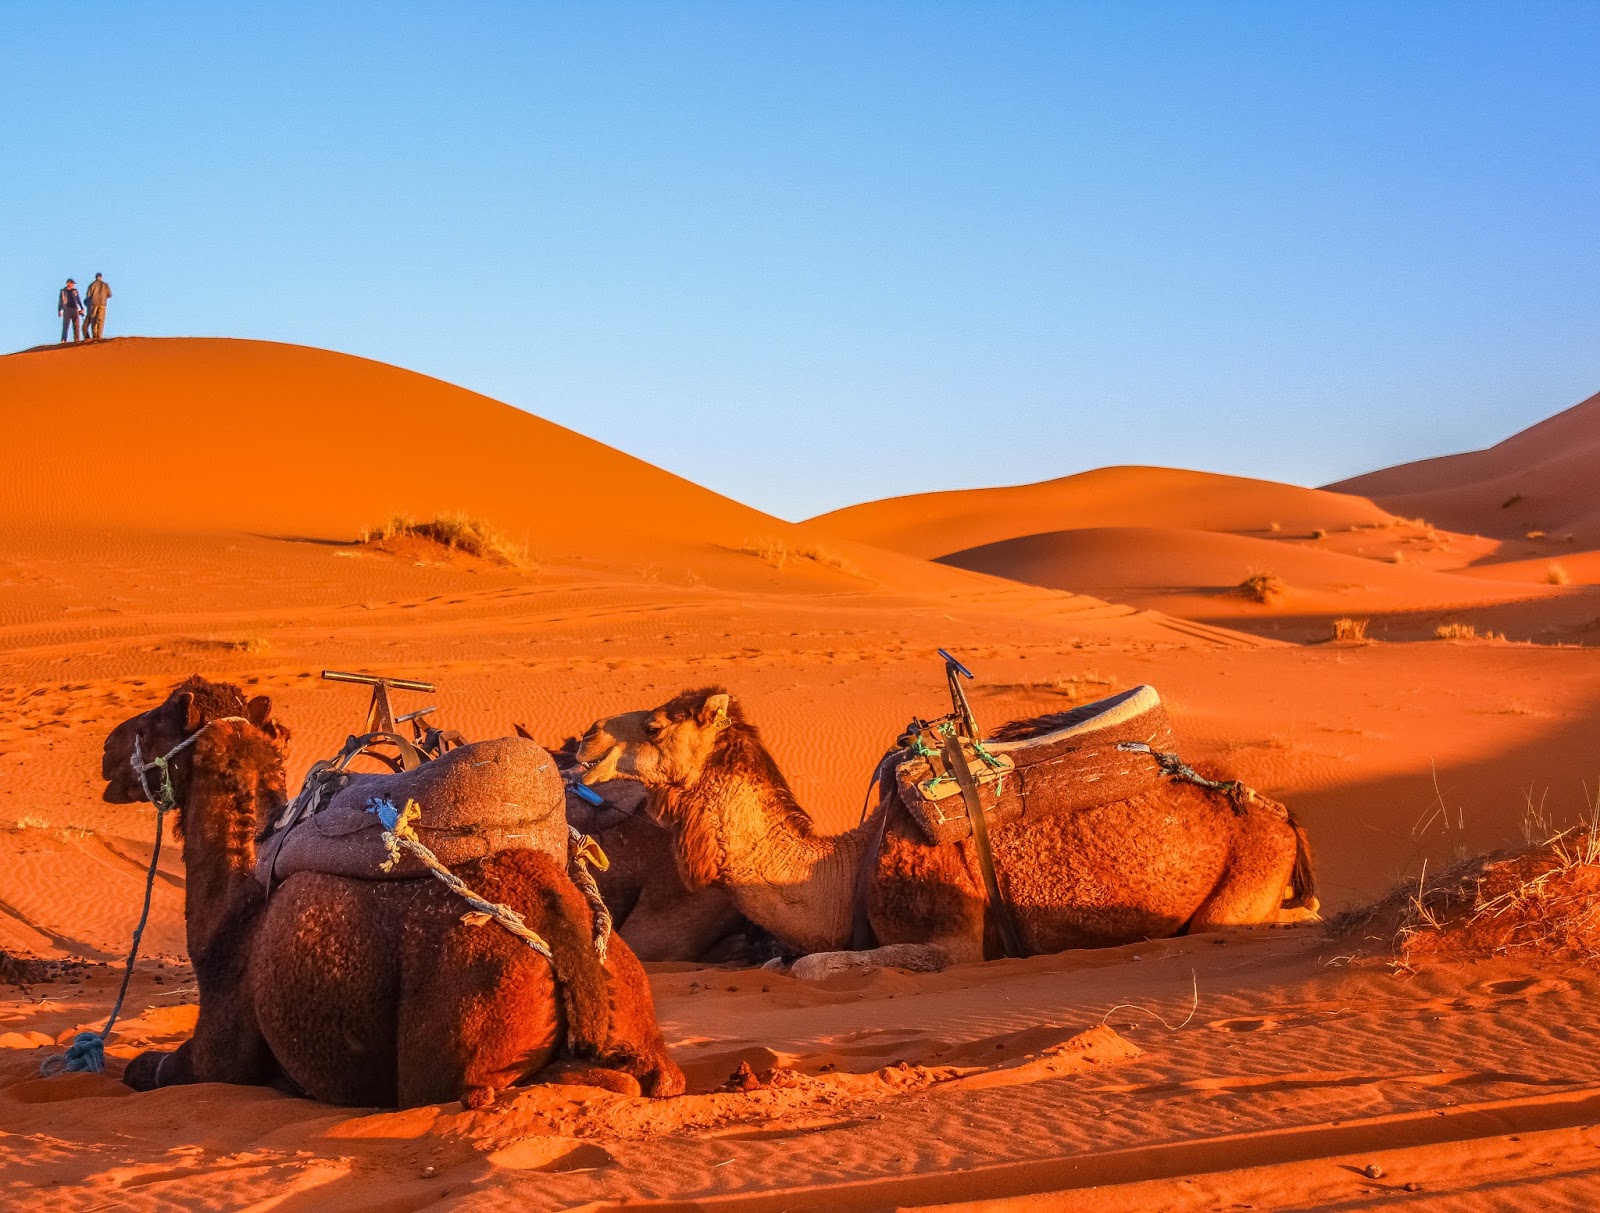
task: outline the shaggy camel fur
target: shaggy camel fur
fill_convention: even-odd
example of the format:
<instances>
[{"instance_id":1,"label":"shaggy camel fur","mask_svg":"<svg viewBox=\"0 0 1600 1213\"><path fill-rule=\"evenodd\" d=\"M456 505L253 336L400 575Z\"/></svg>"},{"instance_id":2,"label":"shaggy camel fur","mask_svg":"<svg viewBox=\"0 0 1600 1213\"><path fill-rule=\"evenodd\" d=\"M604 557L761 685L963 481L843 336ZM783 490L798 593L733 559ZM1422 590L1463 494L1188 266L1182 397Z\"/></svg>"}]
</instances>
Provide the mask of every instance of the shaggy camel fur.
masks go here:
<instances>
[{"instance_id":1,"label":"shaggy camel fur","mask_svg":"<svg viewBox=\"0 0 1600 1213\"><path fill-rule=\"evenodd\" d=\"M157 707L121 723L107 739L103 761L106 801L123 804L146 798L130 762L136 738L146 761L196 737L171 763L186 876L186 929L200 996L199 1020L192 1038L172 1052L145 1052L130 1062L123 1078L138 1090L189 1082L279 1083L331 1104L409 1106L457 1099L479 1107L504 1088L534 1080L580 1082L638 1094L671 1095L684 1090L683 1076L665 1051L643 970L624 942L614 940L603 968L591 943L592 915L581 895L548 855L511 849L457 867L458 875L491 901L511 905L551 945L560 983L546 960L494 925L466 926L460 899L433 879L370 881L305 872L292 875L269 898L255 874L257 833L284 806L283 730L264 696L247 701L237 687L190 678Z\"/></svg>"},{"instance_id":2,"label":"shaggy camel fur","mask_svg":"<svg viewBox=\"0 0 1600 1213\"><path fill-rule=\"evenodd\" d=\"M873 937L882 948L865 961L933 968L1000 955L997 931L988 913L970 842L930 844L885 779L878 808L860 827L836 836L819 836L740 707L719 687L683 693L659 708L603 719L590 728L579 751L590 781L631 777L650 790L650 812L673 829L680 869L689 887L728 887L741 911L798 954L867 946L852 928L859 887ZM1159 780L1144 794L1082 810L1031 815L989 827L997 867L1025 946L1034 953L1117 944L1222 926L1315 919L1310 888L1288 890L1292 876L1309 885L1309 861L1302 832L1287 812L1269 802L1251 804L1240 813L1226 797L1187 783Z\"/></svg>"},{"instance_id":3,"label":"shaggy camel fur","mask_svg":"<svg viewBox=\"0 0 1600 1213\"><path fill-rule=\"evenodd\" d=\"M565 803L568 824L598 840L610 864L606 870L593 873L602 896L613 917L615 929L641 961L678 961L711 963L744 960L758 963L772 955L751 942L752 926L734 904L732 894L721 888L688 889L677 871L671 835L642 811L646 793L637 782L616 780L594 789L608 801L606 806L590 806L569 790ZM577 738L569 738L559 749L551 751L565 777L577 777ZM535 740L521 724L513 725L519 737Z\"/></svg>"}]
</instances>

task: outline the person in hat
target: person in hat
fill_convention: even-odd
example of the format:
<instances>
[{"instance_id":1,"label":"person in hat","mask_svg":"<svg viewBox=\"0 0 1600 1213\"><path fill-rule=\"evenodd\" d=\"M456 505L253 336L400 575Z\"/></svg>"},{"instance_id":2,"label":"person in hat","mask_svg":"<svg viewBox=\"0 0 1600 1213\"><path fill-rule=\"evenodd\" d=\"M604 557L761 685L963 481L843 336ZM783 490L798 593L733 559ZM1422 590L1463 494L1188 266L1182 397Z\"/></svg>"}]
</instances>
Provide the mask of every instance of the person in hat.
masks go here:
<instances>
[{"instance_id":1,"label":"person in hat","mask_svg":"<svg viewBox=\"0 0 1600 1213\"><path fill-rule=\"evenodd\" d=\"M86 292L87 314L85 329L85 338L89 340L98 340L103 338L106 304L112 296L111 289L98 272Z\"/></svg>"},{"instance_id":2,"label":"person in hat","mask_svg":"<svg viewBox=\"0 0 1600 1213\"><path fill-rule=\"evenodd\" d=\"M58 314L62 319L62 329L60 341L66 343L70 328L73 342L82 341L80 321L83 310L82 302L73 279L68 278L58 297Z\"/></svg>"}]
</instances>

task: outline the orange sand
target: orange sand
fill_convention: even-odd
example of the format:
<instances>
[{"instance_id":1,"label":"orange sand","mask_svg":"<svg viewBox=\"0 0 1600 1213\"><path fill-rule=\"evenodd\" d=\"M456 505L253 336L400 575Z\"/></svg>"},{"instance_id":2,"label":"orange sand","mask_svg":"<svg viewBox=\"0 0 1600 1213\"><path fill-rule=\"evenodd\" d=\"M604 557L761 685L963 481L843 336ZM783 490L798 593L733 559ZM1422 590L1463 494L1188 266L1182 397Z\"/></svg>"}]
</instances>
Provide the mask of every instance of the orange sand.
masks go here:
<instances>
[{"instance_id":1,"label":"orange sand","mask_svg":"<svg viewBox=\"0 0 1600 1213\"><path fill-rule=\"evenodd\" d=\"M0 948L107 964L0 994L0 1203L90 1208L606 1208L618 1201L697 1201L707 1208L870 1209L1006 1197L1014 1208L1370 1207L1400 1193L1417 1208L1592 1206L1593 1124L1600 1114L1591 973L1493 962L1399 977L1377 960L1348 961L1314 931L1265 931L960 968L940 975L874 974L808 986L781 974L655 966L662 1025L697 1094L653 1106L588 1092L528 1090L477 1114L446 1108L369 1116L243 1088L198 1087L135 1095L104 1076L32 1080L46 1043L105 1017L149 854L151 810L101 803L97 755L107 729L195 671L269 692L292 729L293 778L359 722L360 692L314 678L327 665L436 679L440 720L481 738L522 720L553 741L601 714L717 680L742 697L805 803L828 830L852 823L870 767L908 717L940 709L939 644L957 649L980 674L974 706L984 721L1041 712L1147 680L1167 697L1188 756L1224 761L1307 820L1328 905L1350 905L1455 854L1520 839L1528 798L1555 824L1582 813L1600 755L1600 676L1592 563L1574 540L1567 587L1532 575L1544 555L1392 518L1397 502L1163 469L1111 469L1045 485L873 503L793 527L497 402L396 369L328 353L248 342L124 340L0 360ZM167 853L142 966L113 1055L183 1038L195 997L182 954L182 867ZM364 524L455 508L478 514L528 546L538 567L514 571L421 544L381 553L349 543ZM1397 644L1306 644L1335 614L1362 614ZM1422 640L1440 619L1470 619L1540 644ZM1268 562L1290 587L1282 603L1259 607L1226 588ZM740 1060L781 1074L773 1088L711 1095Z\"/></svg>"}]
</instances>

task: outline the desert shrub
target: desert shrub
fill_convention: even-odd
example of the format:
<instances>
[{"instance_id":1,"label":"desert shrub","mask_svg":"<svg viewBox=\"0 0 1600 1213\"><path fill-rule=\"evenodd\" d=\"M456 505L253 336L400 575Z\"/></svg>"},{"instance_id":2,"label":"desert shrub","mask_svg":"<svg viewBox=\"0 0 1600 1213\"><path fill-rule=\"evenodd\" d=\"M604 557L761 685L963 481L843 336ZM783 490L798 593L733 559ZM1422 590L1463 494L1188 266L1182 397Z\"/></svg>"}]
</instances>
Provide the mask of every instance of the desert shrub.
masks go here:
<instances>
[{"instance_id":1,"label":"desert shrub","mask_svg":"<svg viewBox=\"0 0 1600 1213\"><path fill-rule=\"evenodd\" d=\"M1550 564L1547 569L1545 579L1546 583L1559 586L1570 584L1570 576L1566 569L1560 564Z\"/></svg>"},{"instance_id":2,"label":"desert shrub","mask_svg":"<svg viewBox=\"0 0 1600 1213\"><path fill-rule=\"evenodd\" d=\"M1440 640L1479 640L1491 642L1504 642L1506 638L1504 633L1486 629L1481 631L1475 625L1461 622L1451 622L1438 625L1435 629L1434 638Z\"/></svg>"},{"instance_id":3,"label":"desert shrub","mask_svg":"<svg viewBox=\"0 0 1600 1213\"><path fill-rule=\"evenodd\" d=\"M380 526L363 530L360 541L365 544L377 544L399 537L417 537L505 566L522 567L528 563L526 550L513 542L488 523L459 512L440 514L430 521L419 522L406 515L396 515Z\"/></svg>"},{"instance_id":4,"label":"desert shrub","mask_svg":"<svg viewBox=\"0 0 1600 1213\"><path fill-rule=\"evenodd\" d=\"M1310 537L1314 540L1319 540L1325 538L1327 534L1326 528L1319 528L1312 529Z\"/></svg>"},{"instance_id":5,"label":"desert shrub","mask_svg":"<svg viewBox=\"0 0 1600 1213\"><path fill-rule=\"evenodd\" d=\"M1408 882L1374 905L1343 914L1331 925L1335 933L1365 940L1389 951L1396 964L1407 968L1429 959L1452 961L1521 954L1542 959L1593 961L1600 957L1600 822L1593 817L1586 824L1560 833L1540 843L1461 860L1430 879L1425 870L1416 882Z\"/></svg>"},{"instance_id":6,"label":"desert shrub","mask_svg":"<svg viewBox=\"0 0 1600 1213\"><path fill-rule=\"evenodd\" d=\"M1525 537L1529 541L1546 539L1546 533L1541 530L1534 529L1526 532Z\"/></svg>"},{"instance_id":7,"label":"desert shrub","mask_svg":"<svg viewBox=\"0 0 1600 1213\"><path fill-rule=\"evenodd\" d=\"M1245 596L1263 604L1271 604L1281 599L1287 592L1287 585L1279 576L1269 572L1252 573L1235 588Z\"/></svg>"},{"instance_id":8,"label":"desert shrub","mask_svg":"<svg viewBox=\"0 0 1600 1213\"><path fill-rule=\"evenodd\" d=\"M783 569L790 560L807 560L824 567L831 568L853 576L860 576L858 570L841 555L826 547L814 544L792 547L783 540L768 536L747 541L738 549L743 553L755 556L776 568Z\"/></svg>"},{"instance_id":9,"label":"desert shrub","mask_svg":"<svg viewBox=\"0 0 1600 1213\"><path fill-rule=\"evenodd\" d=\"M1332 623L1332 640L1339 641L1364 642L1368 640L1368 619L1345 618L1335 619Z\"/></svg>"}]
</instances>

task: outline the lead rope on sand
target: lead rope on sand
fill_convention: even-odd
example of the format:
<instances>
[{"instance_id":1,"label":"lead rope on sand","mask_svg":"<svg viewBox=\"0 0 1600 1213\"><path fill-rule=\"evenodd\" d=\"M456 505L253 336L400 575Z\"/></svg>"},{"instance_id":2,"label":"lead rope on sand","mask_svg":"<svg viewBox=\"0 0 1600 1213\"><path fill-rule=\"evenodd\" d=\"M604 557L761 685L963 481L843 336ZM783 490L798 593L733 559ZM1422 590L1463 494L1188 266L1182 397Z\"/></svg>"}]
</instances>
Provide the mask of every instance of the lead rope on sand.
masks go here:
<instances>
[{"instance_id":1,"label":"lead rope on sand","mask_svg":"<svg viewBox=\"0 0 1600 1213\"><path fill-rule=\"evenodd\" d=\"M242 717L230 716L208 721L165 754L145 763L143 759L140 738L135 737L130 762L146 797L156 809L156 827L152 855L147 871L142 910L132 936L132 941L119 991L104 1028L100 1032L80 1031L65 1052L45 1058L40 1064L40 1074L47 1077L66 1072L103 1073L105 1060L104 1047L122 1007L136 962L143 931L147 924L152 902L153 887L163 843L165 814L176 807L176 796L171 777L170 762L183 750L194 743L203 731L213 723L246 719ZM152 769L160 772L159 794L152 791L146 775Z\"/></svg>"}]
</instances>

